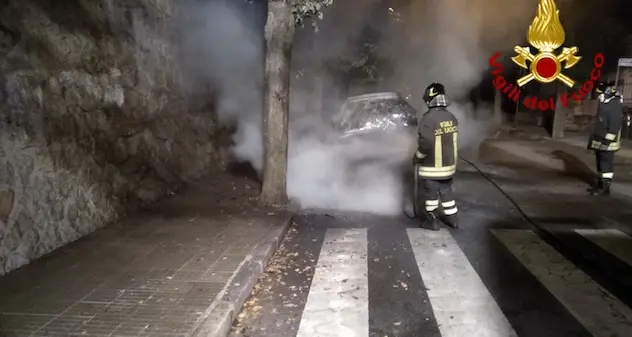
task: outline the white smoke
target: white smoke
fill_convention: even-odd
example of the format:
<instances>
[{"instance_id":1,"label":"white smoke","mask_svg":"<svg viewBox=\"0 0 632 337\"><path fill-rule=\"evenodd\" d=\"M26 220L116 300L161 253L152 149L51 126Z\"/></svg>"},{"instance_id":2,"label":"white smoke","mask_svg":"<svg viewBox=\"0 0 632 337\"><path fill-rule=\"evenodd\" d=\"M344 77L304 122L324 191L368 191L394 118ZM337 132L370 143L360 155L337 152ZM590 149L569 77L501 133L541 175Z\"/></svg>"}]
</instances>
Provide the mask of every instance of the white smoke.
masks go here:
<instances>
[{"instance_id":1,"label":"white smoke","mask_svg":"<svg viewBox=\"0 0 632 337\"><path fill-rule=\"evenodd\" d=\"M413 0L405 7L399 9L403 16L404 23L391 22L379 48L383 56L391 60L396 69L390 84L399 87L414 88L413 92L419 92L433 81L438 81L445 85L449 95L453 98L463 96L482 79L484 72L488 67L488 60L495 52L512 50L515 45L522 44L526 38L528 25L533 18L538 0L519 0L515 1L495 0L454 0L450 1L432 0ZM416 95L417 102L420 95Z\"/></svg>"},{"instance_id":2,"label":"white smoke","mask_svg":"<svg viewBox=\"0 0 632 337\"><path fill-rule=\"evenodd\" d=\"M470 159L474 159L478 154L478 150L481 144L490 134L499 123L496 121L492 120L493 114L493 110L490 104L484 104L478 107L474 107L473 104L469 103L454 103L450 105L449 109L459 121L459 133L460 153L469 155Z\"/></svg>"},{"instance_id":3,"label":"white smoke","mask_svg":"<svg viewBox=\"0 0 632 337\"><path fill-rule=\"evenodd\" d=\"M292 138L288 176L288 194L299 201L303 208L314 208L362 211L388 215L401 213L404 200L402 174L404 170L403 163L409 164L415 139L409 134L402 133L380 135L371 140L350 138L342 142L333 134L328 134L326 130L323 135L310 135Z\"/></svg>"},{"instance_id":4,"label":"white smoke","mask_svg":"<svg viewBox=\"0 0 632 337\"><path fill-rule=\"evenodd\" d=\"M390 21L380 42L378 52L394 66L394 75L387 80L389 87L408 93L411 102L418 107L423 106L421 98L424 87L435 81L445 85L448 96L453 102L449 109L458 117L460 125L459 137L462 150L471 150L475 155L479 146L496 126L499 121L494 120L492 104L484 104L475 108L472 104L467 103L469 91L481 82L488 70L488 59L498 51L511 53L515 45L521 45L525 42L528 27L533 18L539 0L521 0L515 1L493 0L412 0L401 8L396 8L402 18L401 22Z\"/></svg>"},{"instance_id":5,"label":"white smoke","mask_svg":"<svg viewBox=\"0 0 632 337\"><path fill-rule=\"evenodd\" d=\"M409 168L415 142L415 135L404 134L385 136L369 141L337 142L325 120L333 111L311 111L310 92L294 85L293 78L288 179L288 194L306 208L328 208L389 214L400 214L407 194L403 173L405 168ZM480 80L495 45L509 46L521 40L520 34L526 34L526 26L518 23L527 23L534 8L534 0L524 0L518 4L501 0L477 0L475 7L466 7L467 0L443 1L411 1L405 25L398 24L388 28L382 40L389 42L379 47L383 55L395 65L395 76L391 77L385 92L408 88L415 93L421 93L426 85L437 79L447 86L449 95L461 97ZM238 158L251 162L255 169L261 171L263 159L262 134L262 94L263 40L262 29L225 1L216 1L202 6L196 5L184 24L183 34L188 57L187 63L199 78L210 80L220 92L219 116L226 121L236 121L238 125L233 152ZM309 68L306 76L315 77L325 61L337 56L349 56L377 1L361 2L365 5L339 0L329 9L313 44L296 41L293 64ZM474 110L471 106L454 103L451 108L460 120L462 144L481 143L487 128L485 116L490 115L489 109ZM426 109L413 96L413 102L419 110ZM485 115L479 123L472 118L473 114ZM517 23L515 29L506 29L509 22ZM504 11L502 19L489 19Z\"/></svg>"},{"instance_id":6,"label":"white smoke","mask_svg":"<svg viewBox=\"0 0 632 337\"><path fill-rule=\"evenodd\" d=\"M263 167L262 117L263 59L263 37L261 29L257 28L256 17L228 1L216 0L203 3L190 3L184 7L184 14L179 28L183 37L184 63L194 86L200 86L203 92L209 85L219 92L217 111L220 121L228 123L237 123L237 129L233 140L235 144L232 152L239 159L250 162L256 170L260 171Z\"/></svg>"}]
</instances>

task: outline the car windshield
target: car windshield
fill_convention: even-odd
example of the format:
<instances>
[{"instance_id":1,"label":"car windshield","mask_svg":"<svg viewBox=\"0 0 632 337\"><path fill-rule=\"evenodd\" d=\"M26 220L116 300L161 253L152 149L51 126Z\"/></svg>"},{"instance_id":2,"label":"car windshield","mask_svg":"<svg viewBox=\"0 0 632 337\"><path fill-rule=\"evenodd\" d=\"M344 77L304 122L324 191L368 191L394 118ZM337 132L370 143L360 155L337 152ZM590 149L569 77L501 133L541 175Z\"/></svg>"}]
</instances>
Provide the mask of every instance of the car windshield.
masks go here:
<instances>
[{"instance_id":1,"label":"car windshield","mask_svg":"<svg viewBox=\"0 0 632 337\"><path fill-rule=\"evenodd\" d=\"M400 97L347 101L344 106L337 124L340 131L347 133L364 132L368 131L385 130L412 126L416 126L416 110L406 101Z\"/></svg>"}]
</instances>

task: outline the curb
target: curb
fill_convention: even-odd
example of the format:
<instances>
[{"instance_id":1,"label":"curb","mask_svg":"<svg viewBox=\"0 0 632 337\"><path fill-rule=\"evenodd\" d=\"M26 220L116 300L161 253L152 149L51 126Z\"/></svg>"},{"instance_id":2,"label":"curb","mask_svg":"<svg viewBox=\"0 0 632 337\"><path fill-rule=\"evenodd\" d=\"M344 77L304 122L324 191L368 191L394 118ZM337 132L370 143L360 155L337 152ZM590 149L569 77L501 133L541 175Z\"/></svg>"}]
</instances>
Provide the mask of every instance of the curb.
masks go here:
<instances>
[{"instance_id":1,"label":"curb","mask_svg":"<svg viewBox=\"0 0 632 337\"><path fill-rule=\"evenodd\" d=\"M615 152L615 158L624 163L632 163L632 157L629 155L624 155L623 153L624 149L618 150L620 151ZM553 139L552 141L568 146L575 147L586 151L590 151L591 150L587 150L585 146L580 146L579 144L562 139L558 140ZM625 151L630 151L627 149L625 149Z\"/></svg>"},{"instance_id":2,"label":"curb","mask_svg":"<svg viewBox=\"0 0 632 337\"><path fill-rule=\"evenodd\" d=\"M563 171L564 167L563 163L558 164L558 162L554 159L549 158L542 154L530 150L514 153L504 148L499 144L488 143L485 145L496 150L505 153L510 156L524 160L555 171ZM628 193L617 190L617 186L613 185L611 188L612 195L628 202L632 202L632 193ZM516 144L513 145L527 149L529 147L517 144ZM596 176L597 172L591 166L591 170Z\"/></svg>"},{"instance_id":3,"label":"curb","mask_svg":"<svg viewBox=\"0 0 632 337\"><path fill-rule=\"evenodd\" d=\"M282 214L281 219L268 233L266 239L255 247L250 256L246 258L234 275L233 279L226 285L224 294L218 302L211 304L211 308L197 328L189 335L192 337L224 337L228 335L234 320L265 270L268 263L276 251L284 237L294 217L294 214Z\"/></svg>"}]
</instances>

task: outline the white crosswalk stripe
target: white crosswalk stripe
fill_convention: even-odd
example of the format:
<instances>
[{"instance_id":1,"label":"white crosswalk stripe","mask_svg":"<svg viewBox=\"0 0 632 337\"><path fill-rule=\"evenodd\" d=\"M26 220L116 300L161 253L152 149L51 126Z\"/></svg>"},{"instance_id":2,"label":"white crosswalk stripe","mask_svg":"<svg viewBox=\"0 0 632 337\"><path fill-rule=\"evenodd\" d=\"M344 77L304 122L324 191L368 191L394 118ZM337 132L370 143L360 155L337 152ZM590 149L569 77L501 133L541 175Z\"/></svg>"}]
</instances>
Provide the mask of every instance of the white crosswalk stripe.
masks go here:
<instances>
[{"instance_id":1,"label":"white crosswalk stripe","mask_svg":"<svg viewBox=\"0 0 632 337\"><path fill-rule=\"evenodd\" d=\"M461 336L482 337L512 337L518 336L507 320L476 272L448 230L443 229L439 231L431 231L420 229L408 229L408 234L422 279L427 288L430 300L443 337L457 337Z\"/></svg>"},{"instance_id":2,"label":"white crosswalk stripe","mask_svg":"<svg viewBox=\"0 0 632 337\"><path fill-rule=\"evenodd\" d=\"M297 337L359 336L368 336L369 330L367 260L367 229L331 229L327 231L318 261L299 328Z\"/></svg>"},{"instance_id":3,"label":"white crosswalk stripe","mask_svg":"<svg viewBox=\"0 0 632 337\"><path fill-rule=\"evenodd\" d=\"M591 241L603 249L608 251L621 260L631 266L632 266L632 237L621 231L616 229L576 229L575 232Z\"/></svg>"},{"instance_id":4,"label":"white crosswalk stripe","mask_svg":"<svg viewBox=\"0 0 632 337\"><path fill-rule=\"evenodd\" d=\"M406 231L416 266L410 266L418 270L429 301L436 324L436 332L443 337L518 337L523 329L512 326L512 321L489 289L449 230L431 231L409 227ZM387 291L391 284L379 284L374 280L369 282L369 238L367 229L353 229L329 228L326 232L318 259L315 263L315 271L298 327L297 337L367 337L374 334L371 329L370 303L371 291ZM493 229L491 237L508 249L504 251L506 258L522 265L525 269L520 268L527 277L529 272L548 292L546 296L569 312L568 320L580 328L580 323L592 336L632 336L632 309L565 257L533 231L518 229ZM574 231L618 259L632 266L632 237L618 230L578 230Z\"/></svg>"},{"instance_id":5,"label":"white crosswalk stripe","mask_svg":"<svg viewBox=\"0 0 632 337\"><path fill-rule=\"evenodd\" d=\"M628 336L632 331L632 310L583 272L566 259L552 247L547 244L533 232L529 230L500 229L491 231L549 291L595 336Z\"/></svg>"}]
</instances>

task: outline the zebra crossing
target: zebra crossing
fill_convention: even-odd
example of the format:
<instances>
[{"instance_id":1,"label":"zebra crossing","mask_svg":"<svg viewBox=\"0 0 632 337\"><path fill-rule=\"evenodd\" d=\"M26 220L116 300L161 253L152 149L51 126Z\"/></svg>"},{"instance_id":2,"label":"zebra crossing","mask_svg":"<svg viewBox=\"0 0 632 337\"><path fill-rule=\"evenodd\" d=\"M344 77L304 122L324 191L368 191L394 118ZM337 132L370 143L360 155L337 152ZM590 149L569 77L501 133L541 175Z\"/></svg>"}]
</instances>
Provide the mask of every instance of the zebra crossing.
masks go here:
<instances>
[{"instance_id":1,"label":"zebra crossing","mask_svg":"<svg viewBox=\"0 0 632 337\"><path fill-rule=\"evenodd\" d=\"M407 229L412 248L423 282L427 289L437 322L442 336L473 336L506 337L518 337L515 332L488 290L464 254L460 249L456 241L447 230L435 231L416 229Z\"/></svg>"},{"instance_id":2,"label":"zebra crossing","mask_svg":"<svg viewBox=\"0 0 632 337\"><path fill-rule=\"evenodd\" d=\"M575 317L589 331L595 336L629 336L632 332L632 310L566 259L552 247L530 230L493 230L494 234L511 252Z\"/></svg>"},{"instance_id":3,"label":"zebra crossing","mask_svg":"<svg viewBox=\"0 0 632 337\"><path fill-rule=\"evenodd\" d=\"M316 334L326 336L359 336L368 335L369 327L369 316L368 299L367 229L332 229L327 231L312 281L297 337L312 337Z\"/></svg>"},{"instance_id":4,"label":"zebra crossing","mask_svg":"<svg viewBox=\"0 0 632 337\"><path fill-rule=\"evenodd\" d=\"M400 228L404 233L388 236L386 231L371 234L371 228L328 228L321 231L319 238L311 237L310 242L319 244L317 258L311 260L314 271L305 294L289 309L273 308L278 314L301 317L280 333L271 333L261 336L336 337L390 336L493 337L544 336L632 336L632 310L629 302L620 299L534 232L526 229L487 229L489 237L504 249L503 259L513 264L504 266L485 265L485 256L499 255L501 250L476 258L470 257L450 230L431 231L415 228ZM632 237L622 231L610 229L578 229L574 232L632 269ZM394 240L408 248L399 251L393 242L388 245L374 246L374 241ZM375 252L381 249L381 259L390 251L395 254L387 264L379 260ZM400 263L408 259L414 263Z\"/></svg>"}]
</instances>

